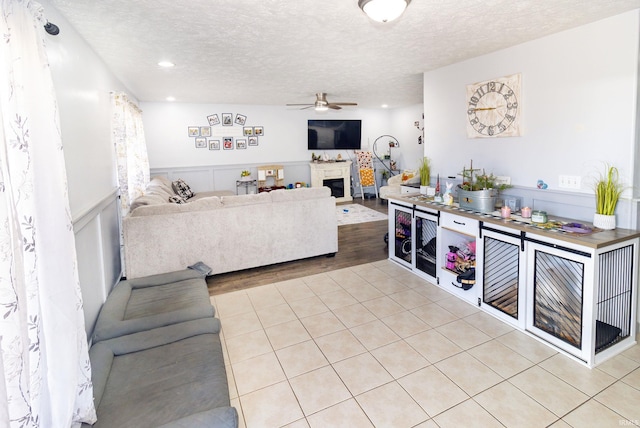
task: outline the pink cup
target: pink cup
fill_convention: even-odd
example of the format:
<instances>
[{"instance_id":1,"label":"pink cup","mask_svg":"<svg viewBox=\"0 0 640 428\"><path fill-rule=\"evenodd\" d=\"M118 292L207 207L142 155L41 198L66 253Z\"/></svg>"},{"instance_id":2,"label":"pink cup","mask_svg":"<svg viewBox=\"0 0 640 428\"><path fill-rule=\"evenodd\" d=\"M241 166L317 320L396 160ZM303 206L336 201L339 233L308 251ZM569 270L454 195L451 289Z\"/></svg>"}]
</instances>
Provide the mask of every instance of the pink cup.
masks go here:
<instances>
[{"instance_id":1,"label":"pink cup","mask_svg":"<svg viewBox=\"0 0 640 428\"><path fill-rule=\"evenodd\" d=\"M511 215L511 208L507 206L503 206L501 209L501 217L504 218L509 218Z\"/></svg>"},{"instance_id":2,"label":"pink cup","mask_svg":"<svg viewBox=\"0 0 640 428\"><path fill-rule=\"evenodd\" d=\"M521 216L524 218L530 218L532 214L532 211L530 207L523 207L521 210Z\"/></svg>"}]
</instances>

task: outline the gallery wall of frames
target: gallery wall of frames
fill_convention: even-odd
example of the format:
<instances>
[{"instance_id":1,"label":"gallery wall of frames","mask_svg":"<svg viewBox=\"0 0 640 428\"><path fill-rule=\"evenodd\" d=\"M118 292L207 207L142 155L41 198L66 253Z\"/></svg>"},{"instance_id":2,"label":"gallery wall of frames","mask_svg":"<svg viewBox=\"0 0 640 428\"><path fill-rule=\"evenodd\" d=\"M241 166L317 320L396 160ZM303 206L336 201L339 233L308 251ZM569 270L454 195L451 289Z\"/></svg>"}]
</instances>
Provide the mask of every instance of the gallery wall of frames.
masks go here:
<instances>
[{"instance_id":1,"label":"gallery wall of frames","mask_svg":"<svg viewBox=\"0 0 640 428\"><path fill-rule=\"evenodd\" d=\"M252 147L258 146L260 137L264 135L264 126L249 126L246 115L229 113L214 113L206 117L209 125L201 126L188 126L188 136L193 139L196 149L223 150L243 150Z\"/></svg>"}]
</instances>

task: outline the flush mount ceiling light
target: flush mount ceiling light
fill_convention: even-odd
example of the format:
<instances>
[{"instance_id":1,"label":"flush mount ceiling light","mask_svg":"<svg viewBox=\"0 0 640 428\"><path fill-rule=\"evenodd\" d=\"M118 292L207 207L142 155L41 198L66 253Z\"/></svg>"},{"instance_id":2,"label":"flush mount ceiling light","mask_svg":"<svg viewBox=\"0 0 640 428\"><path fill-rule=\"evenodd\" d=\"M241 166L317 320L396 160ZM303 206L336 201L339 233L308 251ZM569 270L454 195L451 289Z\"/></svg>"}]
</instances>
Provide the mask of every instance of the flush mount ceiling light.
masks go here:
<instances>
[{"instance_id":1,"label":"flush mount ceiling light","mask_svg":"<svg viewBox=\"0 0 640 428\"><path fill-rule=\"evenodd\" d=\"M358 5L372 20L383 23L392 21L401 16L411 0L359 0Z\"/></svg>"}]
</instances>

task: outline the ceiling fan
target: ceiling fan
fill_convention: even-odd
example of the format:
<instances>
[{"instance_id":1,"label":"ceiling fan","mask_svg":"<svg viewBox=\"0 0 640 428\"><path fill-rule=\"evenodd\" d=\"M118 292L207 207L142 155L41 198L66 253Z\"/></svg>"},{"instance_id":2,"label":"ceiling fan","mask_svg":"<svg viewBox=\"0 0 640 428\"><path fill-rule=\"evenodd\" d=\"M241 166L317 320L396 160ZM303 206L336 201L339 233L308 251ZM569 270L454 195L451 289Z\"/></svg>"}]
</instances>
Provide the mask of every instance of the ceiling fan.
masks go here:
<instances>
[{"instance_id":1,"label":"ceiling fan","mask_svg":"<svg viewBox=\"0 0 640 428\"><path fill-rule=\"evenodd\" d=\"M316 111L325 111L331 109L338 110L342 108L341 106L357 106L357 103L349 102L342 102L332 103L328 102L326 97L327 93L320 92L316 94L316 99L315 103L309 104L287 104L287 106L306 106L301 109L306 109L314 107Z\"/></svg>"}]
</instances>

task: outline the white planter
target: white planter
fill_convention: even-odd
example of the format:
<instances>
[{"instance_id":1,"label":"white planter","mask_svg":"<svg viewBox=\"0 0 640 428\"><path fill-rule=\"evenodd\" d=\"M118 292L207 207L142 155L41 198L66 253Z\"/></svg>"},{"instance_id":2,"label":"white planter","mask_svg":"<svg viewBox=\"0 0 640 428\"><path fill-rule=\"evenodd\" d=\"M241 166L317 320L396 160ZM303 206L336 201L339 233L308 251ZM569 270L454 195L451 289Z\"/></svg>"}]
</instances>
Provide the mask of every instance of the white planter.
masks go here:
<instances>
[{"instance_id":1,"label":"white planter","mask_svg":"<svg viewBox=\"0 0 640 428\"><path fill-rule=\"evenodd\" d=\"M616 228L616 222L615 215L607 215L595 213L594 218L593 225L598 228L605 230L611 230Z\"/></svg>"}]
</instances>

